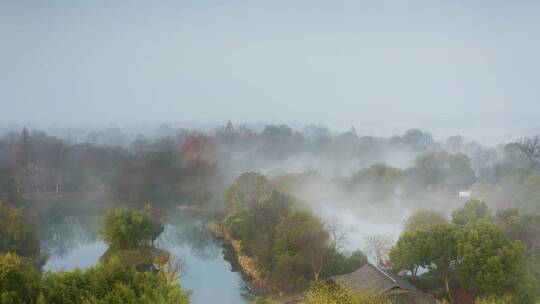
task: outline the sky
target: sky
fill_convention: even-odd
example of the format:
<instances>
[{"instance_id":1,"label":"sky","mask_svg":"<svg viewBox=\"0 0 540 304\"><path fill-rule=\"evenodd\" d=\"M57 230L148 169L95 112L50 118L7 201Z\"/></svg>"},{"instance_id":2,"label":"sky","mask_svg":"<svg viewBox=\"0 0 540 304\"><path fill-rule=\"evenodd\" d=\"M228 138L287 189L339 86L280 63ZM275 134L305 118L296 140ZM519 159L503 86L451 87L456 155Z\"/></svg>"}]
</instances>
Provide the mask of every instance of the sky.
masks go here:
<instances>
[{"instance_id":1,"label":"sky","mask_svg":"<svg viewBox=\"0 0 540 304\"><path fill-rule=\"evenodd\" d=\"M540 129L540 1L345 1L198 1L2 0L0 4L0 121L7 123L58 123L71 124L94 123L104 124L173 121L219 122L225 121L303 124L316 123L344 129L354 124L359 133L382 132L401 128L418 127L450 134L460 132L479 132L489 136Z\"/></svg>"}]
</instances>

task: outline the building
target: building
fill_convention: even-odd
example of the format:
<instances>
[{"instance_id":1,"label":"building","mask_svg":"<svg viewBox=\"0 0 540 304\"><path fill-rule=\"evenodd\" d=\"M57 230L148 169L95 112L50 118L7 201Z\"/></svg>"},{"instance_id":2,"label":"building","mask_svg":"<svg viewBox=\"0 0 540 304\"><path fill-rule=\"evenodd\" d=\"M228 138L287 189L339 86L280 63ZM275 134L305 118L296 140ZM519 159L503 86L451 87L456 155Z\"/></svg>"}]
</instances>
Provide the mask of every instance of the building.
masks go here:
<instances>
[{"instance_id":1,"label":"building","mask_svg":"<svg viewBox=\"0 0 540 304\"><path fill-rule=\"evenodd\" d=\"M408 281L391 271L386 269L378 268L368 263L359 269L349 274L340 275L331 277L331 280L337 285L344 289L359 293L368 292L375 292L384 294L396 298L397 303L418 304L432 304L436 303L435 299L431 296L421 291Z\"/></svg>"}]
</instances>

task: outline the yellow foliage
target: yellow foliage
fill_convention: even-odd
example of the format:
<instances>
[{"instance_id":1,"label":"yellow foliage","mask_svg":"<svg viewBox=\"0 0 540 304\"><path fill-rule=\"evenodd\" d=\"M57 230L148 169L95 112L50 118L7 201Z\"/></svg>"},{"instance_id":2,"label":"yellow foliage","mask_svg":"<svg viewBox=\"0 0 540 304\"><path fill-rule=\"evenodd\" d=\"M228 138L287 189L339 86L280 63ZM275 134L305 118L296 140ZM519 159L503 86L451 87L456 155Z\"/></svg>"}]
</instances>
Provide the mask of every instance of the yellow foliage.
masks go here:
<instances>
[{"instance_id":1,"label":"yellow foliage","mask_svg":"<svg viewBox=\"0 0 540 304\"><path fill-rule=\"evenodd\" d=\"M24 264L24 259L16 254L14 253L9 252L7 253L0 253L0 264L6 264L19 266Z\"/></svg>"},{"instance_id":2,"label":"yellow foliage","mask_svg":"<svg viewBox=\"0 0 540 304\"><path fill-rule=\"evenodd\" d=\"M475 304L517 304L518 302L516 298L510 295L505 295L503 296L490 296L477 298L474 303Z\"/></svg>"},{"instance_id":3,"label":"yellow foliage","mask_svg":"<svg viewBox=\"0 0 540 304\"><path fill-rule=\"evenodd\" d=\"M319 281L314 283L305 295L305 303L308 304L395 304L394 300L384 295L376 293L370 292L360 294L345 290L337 286L324 283Z\"/></svg>"}]
</instances>

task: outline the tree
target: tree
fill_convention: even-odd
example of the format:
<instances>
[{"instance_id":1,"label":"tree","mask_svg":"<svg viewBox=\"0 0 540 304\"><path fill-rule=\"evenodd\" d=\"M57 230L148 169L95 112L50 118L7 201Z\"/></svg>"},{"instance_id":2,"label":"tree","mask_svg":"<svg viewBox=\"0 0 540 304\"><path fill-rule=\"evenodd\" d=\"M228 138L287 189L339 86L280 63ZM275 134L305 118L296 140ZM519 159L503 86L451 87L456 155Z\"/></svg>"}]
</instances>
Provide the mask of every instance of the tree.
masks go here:
<instances>
[{"instance_id":1,"label":"tree","mask_svg":"<svg viewBox=\"0 0 540 304\"><path fill-rule=\"evenodd\" d=\"M463 148L463 137L459 135L455 135L457 136L452 136L448 137L446 144L447 150L453 153L458 152L460 152Z\"/></svg>"},{"instance_id":2,"label":"tree","mask_svg":"<svg viewBox=\"0 0 540 304\"><path fill-rule=\"evenodd\" d=\"M345 227L341 220L336 216L332 216L325 219L324 222L325 229L329 232L330 239L337 249L341 249L345 244L348 240L348 234L354 232L354 228L350 227Z\"/></svg>"},{"instance_id":3,"label":"tree","mask_svg":"<svg viewBox=\"0 0 540 304\"><path fill-rule=\"evenodd\" d=\"M516 241L509 243L500 227L493 223L485 220L481 220L472 223L460 230L457 239L457 269L462 285L469 290L477 292L485 295L494 294L498 295L515 291L517 286L523 281L524 273L524 261L525 245L520 241Z\"/></svg>"},{"instance_id":4,"label":"tree","mask_svg":"<svg viewBox=\"0 0 540 304\"><path fill-rule=\"evenodd\" d=\"M241 243L243 251L254 256L259 267L264 270L271 271L275 263L275 257L273 250L275 239L276 227L284 217L290 213L290 208L295 200L288 195L273 191L269 198L264 201L258 201L246 211L244 221L245 228L241 238Z\"/></svg>"},{"instance_id":5,"label":"tree","mask_svg":"<svg viewBox=\"0 0 540 304\"><path fill-rule=\"evenodd\" d=\"M16 163L18 169L26 169L26 167L34 162L33 156L32 149L30 141L30 136L28 131L25 127L21 133L19 141L16 148Z\"/></svg>"},{"instance_id":6,"label":"tree","mask_svg":"<svg viewBox=\"0 0 540 304\"><path fill-rule=\"evenodd\" d=\"M318 280L324 265L324 260L327 243L329 237L322 223L315 217L311 213L303 211L295 211L284 217L276 227L276 235L274 249L277 255L281 255L294 256L299 255L306 264L311 270L314 280Z\"/></svg>"},{"instance_id":7,"label":"tree","mask_svg":"<svg viewBox=\"0 0 540 304\"><path fill-rule=\"evenodd\" d=\"M425 248L426 248L427 233L426 230L418 229L410 231L404 231L400 236L397 242L391 249L389 255L391 263L392 269L397 272L404 270L410 271L412 276L416 277L419 268L427 266L429 263Z\"/></svg>"},{"instance_id":8,"label":"tree","mask_svg":"<svg viewBox=\"0 0 540 304\"><path fill-rule=\"evenodd\" d=\"M455 153L453 154L449 154L447 160L448 167L447 178L447 186L451 187L453 191L458 191L470 187L474 183L476 179L474 171L471 166L471 162L469 157L463 153Z\"/></svg>"},{"instance_id":9,"label":"tree","mask_svg":"<svg viewBox=\"0 0 540 304\"><path fill-rule=\"evenodd\" d=\"M452 293L450 287L450 273L452 265L457 261L457 244L456 240L458 236L458 227L454 225L447 225L441 225L435 226L428 230L424 250L425 250L426 266L431 267L435 265L436 269L441 273L444 284L444 288L451 302L452 300Z\"/></svg>"},{"instance_id":10,"label":"tree","mask_svg":"<svg viewBox=\"0 0 540 304\"><path fill-rule=\"evenodd\" d=\"M258 202L264 201L268 199L272 193L272 188L269 181L265 176L255 172L248 172L241 175L236 179L232 186L228 188L225 194L225 199L227 206L230 210L246 208L251 208Z\"/></svg>"},{"instance_id":11,"label":"tree","mask_svg":"<svg viewBox=\"0 0 540 304\"><path fill-rule=\"evenodd\" d=\"M416 229L428 229L440 225L448 224L448 220L442 212L431 209L419 209L414 212L404 221L403 226L403 231L408 232L414 231Z\"/></svg>"},{"instance_id":12,"label":"tree","mask_svg":"<svg viewBox=\"0 0 540 304\"><path fill-rule=\"evenodd\" d=\"M8 253L6 254L0 254L0 303L21 304L34 304L39 292L39 277L37 272L31 264L23 258L14 254Z\"/></svg>"},{"instance_id":13,"label":"tree","mask_svg":"<svg viewBox=\"0 0 540 304\"><path fill-rule=\"evenodd\" d=\"M150 216L149 211L138 211L127 208L120 208L116 209L109 209L105 215L100 218L104 227L98 231L99 236L114 249L134 249L142 246L151 244L163 230L163 224L158 222Z\"/></svg>"},{"instance_id":14,"label":"tree","mask_svg":"<svg viewBox=\"0 0 540 304\"><path fill-rule=\"evenodd\" d=\"M502 229L510 240L522 240L527 248L527 254L532 254L536 252L540 249L540 213L531 213L521 216L518 209L510 208L508 209L496 211L496 222Z\"/></svg>"},{"instance_id":15,"label":"tree","mask_svg":"<svg viewBox=\"0 0 540 304\"><path fill-rule=\"evenodd\" d=\"M445 163L448 155L447 151L433 150L435 151L430 151L419 156L415 159L415 165L412 169L412 177L415 183L419 184L420 187L429 189L441 187L444 183L445 179L445 172L448 167Z\"/></svg>"},{"instance_id":16,"label":"tree","mask_svg":"<svg viewBox=\"0 0 540 304\"><path fill-rule=\"evenodd\" d=\"M162 213L158 210L153 208L150 204L146 204L144 208L144 213L150 218L149 222L150 226L151 239L151 243L153 246L155 241L164 230L164 226L163 223L164 221Z\"/></svg>"},{"instance_id":17,"label":"tree","mask_svg":"<svg viewBox=\"0 0 540 304\"><path fill-rule=\"evenodd\" d=\"M521 150L527 157L531 163L536 163L540 162L540 136L536 135L535 136L523 138L517 144L518 146Z\"/></svg>"},{"instance_id":18,"label":"tree","mask_svg":"<svg viewBox=\"0 0 540 304\"><path fill-rule=\"evenodd\" d=\"M12 207L0 201L0 252L12 252L18 255L32 259L37 263L42 262L42 256L40 250L40 241L37 232L37 224L33 216L27 211L21 208Z\"/></svg>"},{"instance_id":19,"label":"tree","mask_svg":"<svg viewBox=\"0 0 540 304\"><path fill-rule=\"evenodd\" d=\"M406 132L401 138L402 142L403 142L412 146L419 149L424 149L428 147L434 143L434 140L432 135L426 132L422 132L421 130L415 129L410 129L406 131Z\"/></svg>"},{"instance_id":20,"label":"tree","mask_svg":"<svg viewBox=\"0 0 540 304\"><path fill-rule=\"evenodd\" d=\"M464 226L468 224L482 219L487 220L491 220L492 216L490 211L487 205L484 201L477 199L470 199L465 203L464 207L457 209L452 212L452 223L460 226Z\"/></svg>"},{"instance_id":21,"label":"tree","mask_svg":"<svg viewBox=\"0 0 540 304\"><path fill-rule=\"evenodd\" d=\"M392 267L396 272L405 269L410 270L414 278L419 267L424 267L435 268L440 272L444 285L444 289L451 300L450 279L450 273L452 265L457 261L457 236L458 226L447 224L443 224L422 229L417 229L403 233L396 244L392 249L390 253Z\"/></svg>"},{"instance_id":22,"label":"tree","mask_svg":"<svg viewBox=\"0 0 540 304\"><path fill-rule=\"evenodd\" d=\"M348 187L354 190L356 190L362 193L368 193L371 195L371 199L384 201L393 196L396 189L403 176L403 170L382 164L374 164L368 168L361 170L351 177Z\"/></svg>"},{"instance_id":23,"label":"tree","mask_svg":"<svg viewBox=\"0 0 540 304\"><path fill-rule=\"evenodd\" d=\"M393 240L392 236L388 235L384 235L378 234L380 235L372 235L364 238L364 251L367 255L372 257L375 261L375 265L381 265L388 257L388 255L392 246Z\"/></svg>"},{"instance_id":24,"label":"tree","mask_svg":"<svg viewBox=\"0 0 540 304\"><path fill-rule=\"evenodd\" d=\"M10 170L4 168L0 168L0 201L16 206L20 206L24 204L24 200L18 192L17 182L12 176Z\"/></svg>"}]
</instances>

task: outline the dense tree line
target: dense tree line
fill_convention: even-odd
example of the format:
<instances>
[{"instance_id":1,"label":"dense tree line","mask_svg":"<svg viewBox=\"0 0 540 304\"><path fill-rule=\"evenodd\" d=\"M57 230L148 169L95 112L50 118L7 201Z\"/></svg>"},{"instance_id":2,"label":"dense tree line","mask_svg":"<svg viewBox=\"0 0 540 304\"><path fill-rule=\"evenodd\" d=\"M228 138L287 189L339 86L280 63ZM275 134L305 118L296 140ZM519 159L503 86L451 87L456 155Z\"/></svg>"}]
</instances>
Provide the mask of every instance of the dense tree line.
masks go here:
<instances>
[{"instance_id":1,"label":"dense tree line","mask_svg":"<svg viewBox=\"0 0 540 304\"><path fill-rule=\"evenodd\" d=\"M230 122L225 126L207 134L195 131L167 129L166 136L156 138L136 137L129 145L119 144L127 140L106 141L94 140L84 143L76 143L46 135L42 132L24 130L20 133L9 133L0 138L0 196L5 201L14 201L20 193L50 192L69 193L86 191L105 194L109 201L139 206L149 202L161 205L200 205L212 202L218 203L230 177L254 170L318 171L324 176L341 178L340 187L371 200L391 200L397 188L403 196L411 199L434 192L452 197L459 191L472 188L495 205L530 211L538 209L540 174L537 136L522 139L504 146L488 147L472 142L465 142L461 136L451 136L444 142L438 142L428 133L415 129L408 130L403 135L386 138L358 135L354 129L337 135L322 127L310 126L299 132L285 125L267 125L260 132L242 126L236 127ZM119 130L110 130L118 137Z\"/></svg>"}]
</instances>

